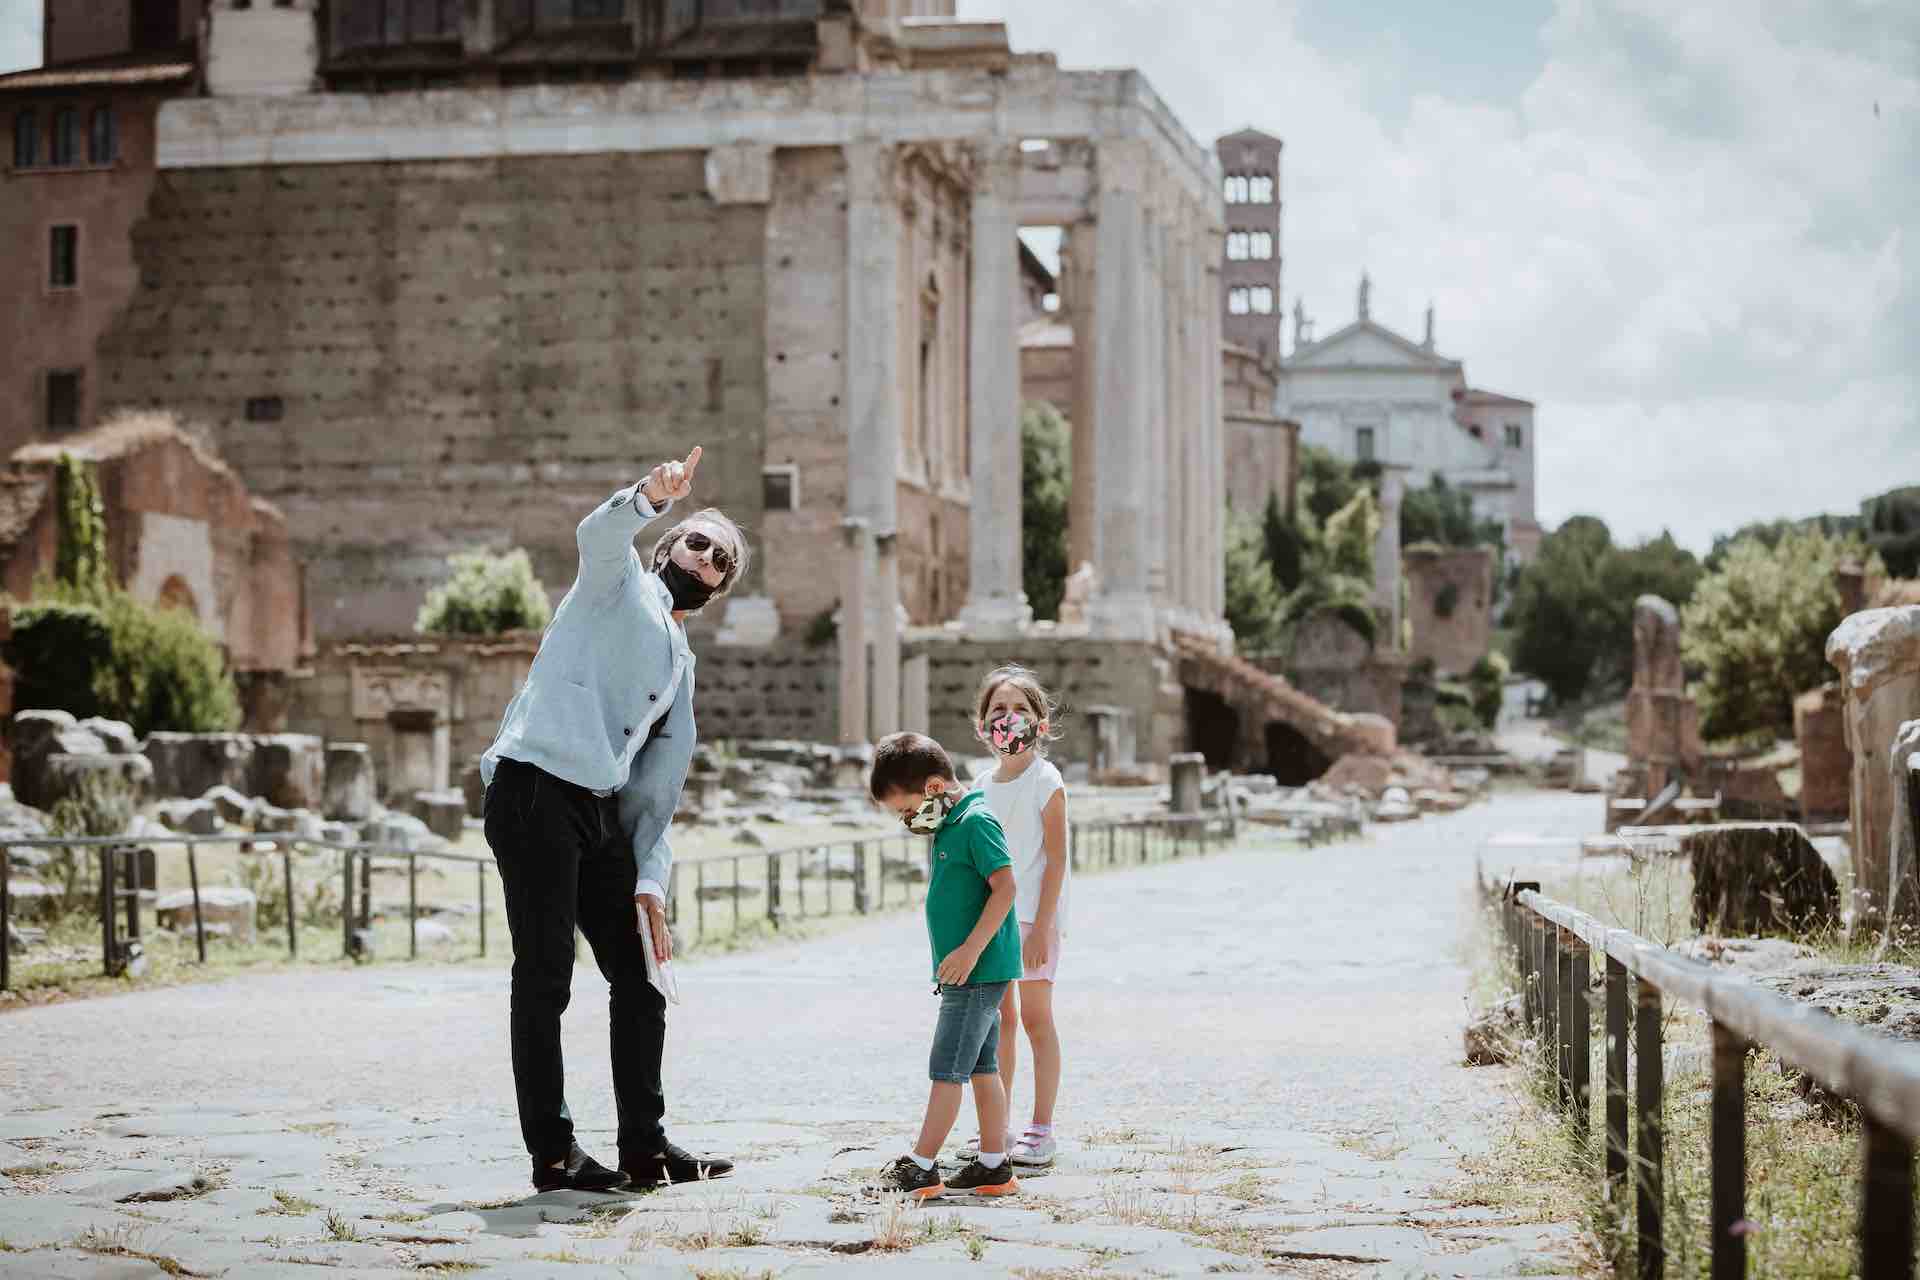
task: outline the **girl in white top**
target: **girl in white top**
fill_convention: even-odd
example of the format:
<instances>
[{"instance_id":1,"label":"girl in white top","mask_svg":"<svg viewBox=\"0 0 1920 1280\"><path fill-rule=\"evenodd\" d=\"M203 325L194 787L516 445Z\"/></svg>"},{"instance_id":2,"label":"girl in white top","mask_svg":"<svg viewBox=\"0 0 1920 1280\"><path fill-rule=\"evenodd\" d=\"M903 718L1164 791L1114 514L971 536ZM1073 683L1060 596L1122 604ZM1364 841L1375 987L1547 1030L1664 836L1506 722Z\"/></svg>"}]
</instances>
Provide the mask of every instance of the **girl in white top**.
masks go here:
<instances>
[{"instance_id":1,"label":"girl in white top","mask_svg":"<svg viewBox=\"0 0 1920 1280\"><path fill-rule=\"evenodd\" d=\"M1043 744L1054 736L1055 705L1031 671L1011 665L988 673L976 699L976 733L994 751L999 767L976 782L1004 829L1013 865L1024 974L1020 983L1010 984L1001 1006L1000 1071L1011 1102L1018 1057L1018 1028L1024 1026L1033 1053L1034 1106L1032 1122L1020 1136L1009 1134L1010 1159L1016 1164L1041 1167L1054 1159L1053 1115L1061 1076L1061 1048L1054 1020L1053 987L1067 925L1070 890L1067 797L1061 774L1043 753Z\"/></svg>"}]
</instances>

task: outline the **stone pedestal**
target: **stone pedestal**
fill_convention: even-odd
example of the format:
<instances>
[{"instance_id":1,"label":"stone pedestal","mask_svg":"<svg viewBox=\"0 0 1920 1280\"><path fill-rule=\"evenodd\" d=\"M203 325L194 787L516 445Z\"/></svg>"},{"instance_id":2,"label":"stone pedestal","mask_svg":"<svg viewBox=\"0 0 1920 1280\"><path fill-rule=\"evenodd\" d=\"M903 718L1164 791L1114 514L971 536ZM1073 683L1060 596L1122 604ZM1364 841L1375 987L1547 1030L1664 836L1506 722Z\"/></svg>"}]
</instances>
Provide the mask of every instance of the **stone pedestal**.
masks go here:
<instances>
[{"instance_id":1,"label":"stone pedestal","mask_svg":"<svg viewBox=\"0 0 1920 1280\"><path fill-rule=\"evenodd\" d=\"M1873 927L1884 921L1891 890L1895 790L1889 751L1904 722L1920 718L1920 605L1861 611L1846 618L1827 640L1826 657L1839 671L1845 699L1843 717L1852 762L1849 809L1856 904L1855 924ZM1920 898L1911 867L1903 867L1897 910L1899 919L1920 921Z\"/></svg>"},{"instance_id":2,"label":"stone pedestal","mask_svg":"<svg viewBox=\"0 0 1920 1280\"><path fill-rule=\"evenodd\" d=\"M1174 754L1169 759L1171 783L1171 811L1177 815L1196 814L1200 812L1204 792L1205 758L1200 752Z\"/></svg>"},{"instance_id":3,"label":"stone pedestal","mask_svg":"<svg viewBox=\"0 0 1920 1280\"><path fill-rule=\"evenodd\" d=\"M313 809L323 803L325 768L323 743L319 737L299 734L280 734L257 738L255 744L253 793L280 807L292 809Z\"/></svg>"},{"instance_id":4,"label":"stone pedestal","mask_svg":"<svg viewBox=\"0 0 1920 1280\"><path fill-rule=\"evenodd\" d=\"M386 794L397 797L408 797L419 791L440 791L445 789L447 778L447 763L441 746L440 719L432 710L409 709L389 712L388 725L391 733Z\"/></svg>"},{"instance_id":5,"label":"stone pedestal","mask_svg":"<svg viewBox=\"0 0 1920 1280\"><path fill-rule=\"evenodd\" d=\"M1828 684L1800 695L1794 702L1795 737L1800 757L1801 782L1799 802L1800 819L1807 824L1845 820L1848 815L1852 762L1846 739L1843 693L1837 684Z\"/></svg>"},{"instance_id":6,"label":"stone pedestal","mask_svg":"<svg viewBox=\"0 0 1920 1280\"><path fill-rule=\"evenodd\" d=\"M331 821L360 822L371 817L376 795L376 787L370 748L364 743L333 743L326 748L323 813Z\"/></svg>"}]
</instances>

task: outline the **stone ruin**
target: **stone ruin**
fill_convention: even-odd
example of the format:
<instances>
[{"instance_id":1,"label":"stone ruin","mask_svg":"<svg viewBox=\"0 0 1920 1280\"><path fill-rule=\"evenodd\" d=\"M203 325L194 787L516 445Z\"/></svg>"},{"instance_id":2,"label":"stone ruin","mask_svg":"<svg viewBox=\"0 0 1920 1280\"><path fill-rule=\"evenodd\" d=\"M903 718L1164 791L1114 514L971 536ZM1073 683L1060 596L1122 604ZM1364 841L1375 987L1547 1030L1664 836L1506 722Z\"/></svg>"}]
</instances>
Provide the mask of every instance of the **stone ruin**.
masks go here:
<instances>
[{"instance_id":1,"label":"stone ruin","mask_svg":"<svg viewBox=\"0 0 1920 1280\"><path fill-rule=\"evenodd\" d=\"M1913 838L1913 762L1920 745L1920 679L1920 605L1858 611L1845 619L1827 640L1826 657L1839 671L1845 739L1851 754L1849 797L1850 843L1855 891L1855 923L1871 927L1894 920L1920 923L1920 879Z\"/></svg>"},{"instance_id":2,"label":"stone ruin","mask_svg":"<svg viewBox=\"0 0 1920 1280\"><path fill-rule=\"evenodd\" d=\"M1627 698L1628 763L1618 782L1615 794L1647 801L1658 795L1671 781L1699 771L1705 753L1698 726L1698 706L1686 692L1680 655L1678 610L1668 601L1652 594L1637 598L1633 611L1634 656L1632 685Z\"/></svg>"}]
</instances>

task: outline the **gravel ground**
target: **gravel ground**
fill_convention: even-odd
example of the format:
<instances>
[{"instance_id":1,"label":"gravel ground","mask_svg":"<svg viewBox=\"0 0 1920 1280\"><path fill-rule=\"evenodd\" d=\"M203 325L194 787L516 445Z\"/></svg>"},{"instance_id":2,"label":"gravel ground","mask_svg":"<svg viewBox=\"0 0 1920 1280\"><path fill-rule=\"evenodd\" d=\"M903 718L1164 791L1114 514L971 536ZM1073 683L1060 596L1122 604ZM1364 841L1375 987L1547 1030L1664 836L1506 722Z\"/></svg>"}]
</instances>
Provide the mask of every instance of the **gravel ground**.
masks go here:
<instances>
[{"instance_id":1,"label":"gravel ground","mask_svg":"<svg viewBox=\"0 0 1920 1280\"><path fill-rule=\"evenodd\" d=\"M925 1055L935 1010L918 916L889 915L819 939L686 964L667 1049L669 1123L677 1141L739 1159L736 1178L633 1197L529 1196L507 1066L505 973L497 966L295 971L20 1011L0 1022L0 1276L151 1276L170 1264L190 1273L242 1277L387 1276L459 1269L490 1276L1123 1275L1251 1271L1330 1275L1541 1275L1574 1270L1578 1235L1570 1224L1519 1222L1450 1199L1444 1185L1518 1113L1504 1070L1459 1066L1475 859L1495 871L1572 858L1568 847L1527 849L1513 833L1578 834L1595 825L1593 798L1511 792L1469 809L1311 851L1278 843L1079 881L1056 1002L1067 1056L1059 1161L1007 1202L909 1211L860 1197L859 1180L905 1147L925 1097ZM584 1145L611 1159L604 983L583 965L566 1029L572 1104Z\"/></svg>"}]
</instances>

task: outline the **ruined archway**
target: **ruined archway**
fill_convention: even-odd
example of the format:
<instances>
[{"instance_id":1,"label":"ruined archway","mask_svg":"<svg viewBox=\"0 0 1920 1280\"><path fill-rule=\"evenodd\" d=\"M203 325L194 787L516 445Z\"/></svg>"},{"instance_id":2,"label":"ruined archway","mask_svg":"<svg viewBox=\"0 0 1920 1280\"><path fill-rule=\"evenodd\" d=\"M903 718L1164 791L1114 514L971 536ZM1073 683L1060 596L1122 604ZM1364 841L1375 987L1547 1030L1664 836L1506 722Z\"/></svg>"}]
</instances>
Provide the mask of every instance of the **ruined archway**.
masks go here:
<instances>
[{"instance_id":1,"label":"ruined archway","mask_svg":"<svg viewBox=\"0 0 1920 1280\"><path fill-rule=\"evenodd\" d=\"M1304 734L1285 721L1273 720L1265 723L1266 772L1272 774L1281 785L1292 787L1302 786L1319 778L1331 767L1332 760Z\"/></svg>"},{"instance_id":2,"label":"ruined archway","mask_svg":"<svg viewBox=\"0 0 1920 1280\"><path fill-rule=\"evenodd\" d=\"M1234 707L1219 695L1203 689L1187 688L1184 693L1187 749L1204 755L1208 768L1214 770L1235 768L1239 765L1240 717Z\"/></svg>"}]
</instances>

